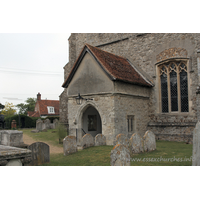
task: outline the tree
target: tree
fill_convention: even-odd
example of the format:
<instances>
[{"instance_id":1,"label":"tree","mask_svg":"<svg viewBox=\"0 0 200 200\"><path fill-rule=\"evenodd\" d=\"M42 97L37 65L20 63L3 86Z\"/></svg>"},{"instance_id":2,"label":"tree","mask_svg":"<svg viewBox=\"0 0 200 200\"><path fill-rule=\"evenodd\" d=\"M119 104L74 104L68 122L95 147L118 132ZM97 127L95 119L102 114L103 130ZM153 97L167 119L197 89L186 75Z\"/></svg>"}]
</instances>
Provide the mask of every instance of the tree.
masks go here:
<instances>
[{"instance_id":1,"label":"tree","mask_svg":"<svg viewBox=\"0 0 200 200\"><path fill-rule=\"evenodd\" d=\"M19 114L23 114L27 115L27 112L30 111L34 111L36 102L36 98L27 98L27 100L25 100L26 104L22 103L16 105L17 108L19 108Z\"/></svg>"},{"instance_id":2,"label":"tree","mask_svg":"<svg viewBox=\"0 0 200 200\"><path fill-rule=\"evenodd\" d=\"M5 106L0 103L0 113L1 115L1 110L4 109Z\"/></svg>"},{"instance_id":3,"label":"tree","mask_svg":"<svg viewBox=\"0 0 200 200\"><path fill-rule=\"evenodd\" d=\"M5 115L7 118L7 116L11 116L15 114L16 112L15 108L14 110L15 105L14 107L13 103L6 102L5 105L4 109L2 110L1 114Z\"/></svg>"},{"instance_id":4,"label":"tree","mask_svg":"<svg viewBox=\"0 0 200 200\"><path fill-rule=\"evenodd\" d=\"M26 102L28 106L27 108L27 111L34 111L36 102L36 98L27 98L28 99L24 102Z\"/></svg>"}]
</instances>

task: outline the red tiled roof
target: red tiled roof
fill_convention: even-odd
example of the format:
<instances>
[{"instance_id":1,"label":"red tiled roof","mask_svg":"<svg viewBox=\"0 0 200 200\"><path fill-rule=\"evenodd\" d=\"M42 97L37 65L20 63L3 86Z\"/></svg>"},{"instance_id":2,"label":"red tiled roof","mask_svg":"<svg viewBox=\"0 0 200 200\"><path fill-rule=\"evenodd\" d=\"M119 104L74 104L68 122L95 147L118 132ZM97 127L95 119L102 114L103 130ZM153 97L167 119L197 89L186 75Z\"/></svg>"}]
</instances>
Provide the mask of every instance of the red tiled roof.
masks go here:
<instances>
[{"instance_id":1,"label":"red tiled roof","mask_svg":"<svg viewBox=\"0 0 200 200\"><path fill-rule=\"evenodd\" d=\"M37 112L35 111L28 111L27 113L29 117L40 117L38 110Z\"/></svg>"},{"instance_id":2,"label":"red tiled roof","mask_svg":"<svg viewBox=\"0 0 200 200\"><path fill-rule=\"evenodd\" d=\"M40 100L36 102L39 104L40 115L59 115L59 101L57 100ZM50 106L54 107L54 110L55 114L49 114L48 111L47 107Z\"/></svg>"},{"instance_id":3,"label":"red tiled roof","mask_svg":"<svg viewBox=\"0 0 200 200\"><path fill-rule=\"evenodd\" d=\"M102 50L96 47L94 47L88 44L86 44L81 52L74 65L69 75L66 80L62 86L65 87L69 84L74 75L76 70L77 70L77 66L76 66L80 59L83 53L86 48L89 49L92 54L100 64L112 80L127 82L134 84L139 85L150 87L152 86L151 82L149 81L142 75L136 69L126 58L119 56L113 54Z\"/></svg>"}]
</instances>

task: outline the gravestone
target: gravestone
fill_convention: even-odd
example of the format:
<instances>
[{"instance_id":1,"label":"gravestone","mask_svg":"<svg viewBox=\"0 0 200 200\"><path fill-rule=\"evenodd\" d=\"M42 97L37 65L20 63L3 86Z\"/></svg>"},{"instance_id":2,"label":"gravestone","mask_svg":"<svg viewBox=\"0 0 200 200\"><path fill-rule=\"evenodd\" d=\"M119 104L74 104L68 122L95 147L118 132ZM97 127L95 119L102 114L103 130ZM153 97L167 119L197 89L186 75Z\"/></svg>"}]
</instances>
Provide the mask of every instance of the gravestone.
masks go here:
<instances>
[{"instance_id":1,"label":"gravestone","mask_svg":"<svg viewBox=\"0 0 200 200\"><path fill-rule=\"evenodd\" d=\"M82 148L87 148L93 146L94 146L94 137L90 134L86 133L88 134L85 134L82 138L82 145L81 143Z\"/></svg>"},{"instance_id":2,"label":"gravestone","mask_svg":"<svg viewBox=\"0 0 200 200\"><path fill-rule=\"evenodd\" d=\"M105 136L101 134L97 134L95 137L95 146L101 146L106 145L106 137Z\"/></svg>"},{"instance_id":3,"label":"gravestone","mask_svg":"<svg viewBox=\"0 0 200 200\"><path fill-rule=\"evenodd\" d=\"M118 144L121 144L127 146L128 149L129 143L128 137L124 134L118 134L115 139L114 142L114 146Z\"/></svg>"},{"instance_id":4,"label":"gravestone","mask_svg":"<svg viewBox=\"0 0 200 200\"><path fill-rule=\"evenodd\" d=\"M46 144L42 142L38 142L34 143L27 147L32 151L32 160L30 164L31 166L40 165L42 164L50 161L50 152L49 145Z\"/></svg>"},{"instance_id":5,"label":"gravestone","mask_svg":"<svg viewBox=\"0 0 200 200\"><path fill-rule=\"evenodd\" d=\"M59 123L59 120L58 119L54 119L53 122L53 129L56 129Z\"/></svg>"},{"instance_id":6,"label":"gravestone","mask_svg":"<svg viewBox=\"0 0 200 200\"><path fill-rule=\"evenodd\" d=\"M36 122L36 130L41 131L42 129L43 121L40 119L39 118Z\"/></svg>"},{"instance_id":7,"label":"gravestone","mask_svg":"<svg viewBox=\"0 0 200 200\"><path fill-rule=\"evenodd\" d=\"M143 145L143 140L141 136L137 133L134 133L131 137L129 141L129 147L131 152L134 153L139 153L144 152Z\"/></svg>"},{"instance_id":8,"label":"gravestone","mask_svg":"<svg viewBox=\"0 0 200 200\"><path fill-rule=\"evenodd\" d=\"M156 149L156 141L155 134L151 131L146 131L145 135L143 136L144 144L144 149L145 153L147 151L152 151Z\"/></svg>"},{"instance_id":9,"label":"gravestone","mask_svg":"<svg viewBox=\"0 0 200 200\"><path fill-rule=\"evenodd\" d=\"M63 140L63 148L64 154L65 156L69 154L77 152L77 146L76 137L74 136L66 136Z\"/></svg>"},{"instance_id":10,"label":"gravestone","mask_svg":"<svg viewBox=\"0 0 200 200\"><path fill-rule=\"evenodd\" d=\"M4 130L2 131L1 132L1 144L3 145L10 146L19 147L24 145L23 140L23 133L22 131L14 130Z\"/></svg>"},{"instance_id":11,"label":"gravestone","mask_svg":"<svg viewBox=\"0 0 200 200\"><path fill-rule=\"evenodd\" d=\"M44 122L42 128L43 129L50 129L51 128L50 125L50 121L51 120L48 119L44 120Z\"/></svg>"},{"instance_id":12,"label":"gravestone","mask_svg":"<svg viewBox=\"0 0 200 200\"><path fill-rule=\"evenodd\" d=\"M120 144L115 145L114 147L111 151L111 156L110 154L111 162L111 166L130 166L130 152L128 148L127 147L127 146Z\"/></svg>"},{"instance_id":13,"label":"gravestone","mask_svg":"<svg viewBox=\"0 0 200 200\"><path fill-rule=\"evenodd\" d=\"M192 162L192 166L200 166L200 122L198 121L195 128L193 132L193 152L192 159L193 157Z\"/></svg>"}]
</instances>

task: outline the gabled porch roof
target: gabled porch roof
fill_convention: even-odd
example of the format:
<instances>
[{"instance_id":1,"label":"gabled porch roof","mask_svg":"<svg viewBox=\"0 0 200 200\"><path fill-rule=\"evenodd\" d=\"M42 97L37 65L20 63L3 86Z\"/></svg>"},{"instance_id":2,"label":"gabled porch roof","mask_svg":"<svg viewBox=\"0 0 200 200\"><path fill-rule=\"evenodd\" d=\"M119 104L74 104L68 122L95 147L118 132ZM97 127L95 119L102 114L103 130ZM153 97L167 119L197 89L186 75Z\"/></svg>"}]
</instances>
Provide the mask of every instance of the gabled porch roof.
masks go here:
<instances>
[{"instance_id":1,"label":"gabled porch roof","mask_svg":"<svg viewBox=\"0 0 200 200\"><path fill-rule=\"evenodd\" d=\"M84 56L87 52L91 54L92 56L97 62L109 78L113 81L120 81L127 82L132 84L139 85L147 87L152 87L153 85L152 83L133 66L129 60L123 57L110 53L88 44L85 44L85 45L82 50L73 67L67 78L63 84L62 87L67 88L76 72Z\"/></svg>"}]
</instances>

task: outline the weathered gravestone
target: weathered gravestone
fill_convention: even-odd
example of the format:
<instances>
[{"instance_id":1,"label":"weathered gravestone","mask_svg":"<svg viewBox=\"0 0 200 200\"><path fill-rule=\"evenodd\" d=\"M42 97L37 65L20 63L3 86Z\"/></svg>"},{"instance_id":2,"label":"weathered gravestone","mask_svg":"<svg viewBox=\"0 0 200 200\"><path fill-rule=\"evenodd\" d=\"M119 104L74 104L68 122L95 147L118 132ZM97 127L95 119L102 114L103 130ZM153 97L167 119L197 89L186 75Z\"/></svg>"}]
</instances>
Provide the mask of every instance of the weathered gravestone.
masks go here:
<instances>
[{"instance_id":1,"label":"weathered gravestone","mask_svg":"<svg viewBox=\"0 0 200 200\"><path fill-rule=\"evenodd\" d=\"M66 136L63 140L63 148L64 154L65 156L69 154L77 152L77 146L76 137L74 136Z\"/></svg>"},{"instance_id":2,"label":"weathered gravestone","mask_svg":"<svg viewBox=\"0 0 200 200\"><path fill-rule=\"evenodd\" d=\"M116 144L118 145L114 146L113 150L111 150L111 156L110 154L111 162L111 166L130 166L130 152L126 145Z\"/></svg>"},{"instance_id":3,"label":"weathered gravestone","mask_svg":"<svg viewBox=\"0 0 200 200\"><path fill-rule=\"evenodd\" d=\"M195 128L193 132L193 147L192 166L200 166L200 122L198 121Z\"/></svg>"},{"instance_id":4,"label":"weathered gravestone","mask_svg":"<svg viewBox=\"0 0 200 200\"><path fill-rule=\"evenodd\" d=\"M53 129L56 129L59 123L58 119L54 119L53 122Z\"/></svg>"},{"instance_id":5,"label":"weathered gravestone","mask_svg":"<svg viewBox=\"0 0 200 200\"><path fill-rule=\"evenodd\" d=\"M94 146L94 137L90 134L86 133L88 134L85 134L82 138L82 145L81 143L82 148L87 148L93 146Z\"/></svg>"},{"instance_id":6,"label":"weathered gravestone","mask_svg":"<svg viewBox=\"0 0 200 200\"><path fill-rule=\"evenodd\" d=\"M40 119L39 118L36 122L36 130L41 131L42 129L43 121Z\"/></svg>"},{"instance_id":7,"label":"weathered gravestone","mask_svg":"<svg viewBox=\"0 0 200 200\"><path fill-rule=\"evenodd\" d=\"M24 145L23 140L23 133L22 131L14 130L4 130L2 131L1 132L1 144L4 145L9 146L20 147Z\"/></svg>"},{"instance_id":8,"label":"weathered gravestone","mask_svg":"<svg viewBox=\"0 0 200 200\"><path fill-rule=\"evenodd\" d=\"M139 153L144 152L143 145L143 140L141 136L137 133L134 133L131 137L129 141L129 147L131 152L134 153Z\"/></svg>"},{"instance_id":9,"label":"weathered gravestone","mask_svg":"<svg viewBox=\"0 0 200 200\"><path fill-rule=\"evenodd\" d=\"M44 121L44 122L42 126L42 130L45 129L50 129L51 128L50 125L50 121L51 120L47 119L45 120Z\"/></svg>"},{"instance_id":10,"label":"weathered gravestone","mask_svg":"<svg viewBox=\"0 0 200 200\"><path fill-rule=\"evenodd\" d=\"M118 134L115 139L114 142L114 146L118 144L120 144L125 145L128 149L129 143L128 137L124 134Z\"/></svg>"},{"instance_id":11,"label":"weathered gravestone","mask_svg":"<svg viewBox=\"0 0 200 200\"><path fill-rule=\"evenodd\" d=\"M106 137L105 136L101 134L97 134L95 137L95 146L101 146L106 145Z\"/></svg>"},{"instance_id":12,"label":"weathered gravestone","mask_svg":"<svg viewBox=\"0 0 200 200\"><path fill-rule=\"evenodd\" d=\"M147 151L152 151L156 149L156 141L155 134L151 131L146 131L145 135L143 136L144 144L144 149L145 153Z\"/></svg>"},{"instance_id":13,"label":"weathered gravestone","mask_svg":"<svg viewBox=\"0 0 200 200\"><path fill-rule=\"evenodd\" d=\"M46 144L42 142L38 142L34 143L27 147L32 151L32 160L30 164L31 166L38 165L45 163L50 161L50 152L49 145Z\"/></svg>"}]
</instances>

